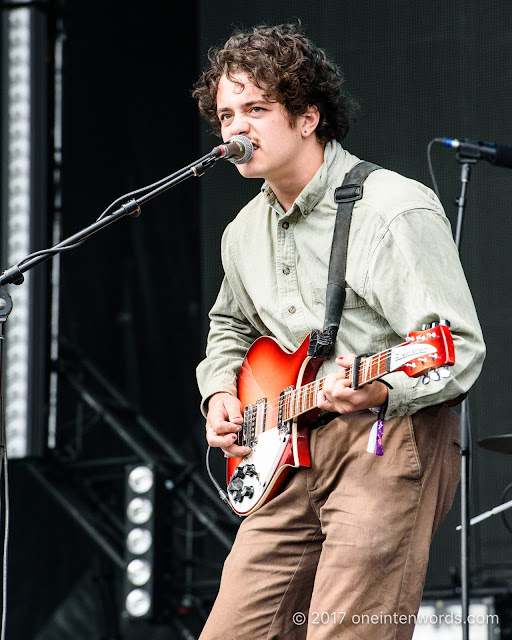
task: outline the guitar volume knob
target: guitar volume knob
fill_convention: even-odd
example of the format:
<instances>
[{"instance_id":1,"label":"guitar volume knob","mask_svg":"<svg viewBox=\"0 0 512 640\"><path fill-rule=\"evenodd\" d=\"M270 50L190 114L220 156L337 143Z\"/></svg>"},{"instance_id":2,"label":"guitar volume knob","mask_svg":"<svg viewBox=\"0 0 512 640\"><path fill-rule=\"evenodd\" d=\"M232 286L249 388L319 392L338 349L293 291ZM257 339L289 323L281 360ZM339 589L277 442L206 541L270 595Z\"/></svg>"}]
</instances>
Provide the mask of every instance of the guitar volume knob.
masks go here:
<instances>
[{"instance_id":1,"label":"guitar volume knob","mask_svg":"<svg viewBox=\"0 0 512 640\"><path fill-rule=\"evenodd\" d=\"M241 477L237 477L236 478L234 474L228 485L228 490L233 496L236 501L237 499L237 495L242 491L243 487L243 481Z\"/></svg>"},{"instance_id":2,"label":"guitar volume knob","mask_svg":"<svg viewBox=\"0 0 512 640\"><path fill-rule=\"evenodd\" d=\"M245 471L243 467L237 467L234 473L233 474L232 479L241 478L243 479L245 476Z\"/></svg>"},{"instance_id":3,"label":"guitar volume knob","mask_svg":"<svg viewBox=\"0 0 512 640\"><path fill-rule=\"evenodd\" d=\"M246 486L242 489L241 494L241 500L245 497L252 498L254 494L254 488L251 486Z\"/></svg>"}]
</instances>

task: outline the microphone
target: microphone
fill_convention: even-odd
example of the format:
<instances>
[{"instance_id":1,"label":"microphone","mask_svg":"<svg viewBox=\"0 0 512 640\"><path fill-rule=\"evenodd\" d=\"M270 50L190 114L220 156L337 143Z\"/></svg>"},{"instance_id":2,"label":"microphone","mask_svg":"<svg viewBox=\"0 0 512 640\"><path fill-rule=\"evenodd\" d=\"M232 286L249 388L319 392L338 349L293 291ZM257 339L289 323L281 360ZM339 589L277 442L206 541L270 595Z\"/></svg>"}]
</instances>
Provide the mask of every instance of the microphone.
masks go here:
<instances>
[{"instance_id":1,"label":"microphone","mask_svg":"<svg viewBox=\"0 0 512 640\"><path fill-rule=\"evenodd\" d=\"M449 138L435 138L434 141L456 149L461 157L486 160L497 166L512 168L512 146L465 139L461 140Z\"/></svg>"},{"instance_id":2,"label":"microphone","mask_svg":"<svg viewBox=\"0 0 512 640\"><path fill-rule=\"evenodd\" d=\"M240 135L233 135L227 142L215 147L212 151L214 157L226 159L236 164L243 164L249 161L253 155L254 149L252 143L247 137Z\"/></svg>"}]
</instances>

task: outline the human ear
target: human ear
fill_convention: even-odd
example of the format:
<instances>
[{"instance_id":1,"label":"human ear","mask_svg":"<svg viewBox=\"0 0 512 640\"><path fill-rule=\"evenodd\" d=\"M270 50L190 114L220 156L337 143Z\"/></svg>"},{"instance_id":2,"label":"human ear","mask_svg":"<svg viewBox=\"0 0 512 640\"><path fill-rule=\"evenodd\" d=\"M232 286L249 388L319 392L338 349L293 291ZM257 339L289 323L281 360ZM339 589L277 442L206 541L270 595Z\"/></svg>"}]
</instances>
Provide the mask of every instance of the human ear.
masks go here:
<instances>
[{"instance_id":1,"label":"human ear","mask_svg":"<svg viewBox=\"0 0 512 640\"><path fill-rule=\"evenodd\" d=\"M301 131L304 136L310 135L315 130L318 125L320 117L319 111L316 105L311 105L301 117Z\"/></svg>"}]
</instances>

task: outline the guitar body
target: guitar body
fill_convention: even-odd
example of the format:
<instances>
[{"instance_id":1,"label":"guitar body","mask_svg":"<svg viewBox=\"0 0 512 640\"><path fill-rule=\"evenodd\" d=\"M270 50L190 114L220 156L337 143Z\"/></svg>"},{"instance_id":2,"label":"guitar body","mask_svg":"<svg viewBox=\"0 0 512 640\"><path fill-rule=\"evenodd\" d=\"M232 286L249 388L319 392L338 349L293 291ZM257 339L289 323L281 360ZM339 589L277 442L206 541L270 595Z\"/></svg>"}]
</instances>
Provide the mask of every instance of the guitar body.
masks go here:
<instances>
[{"instance_id":1,"label":"guitar body","mask_svg":"<svg viewBox=\"0 0 512 640\"><path fill-rule=\"evenodd\" d=\"M242 404L244 421L235 443L252 448L251 453L243 458L228 458L226 471L229 503L239 516L248 516L276 494L292 469L310 466L309 439L309 426L318 417L317 396L326 378L315 379L322 359L307 356L310 337L308 336L295 352L286 351L274 338L262 337L256 340L247 353L238 375L238 395ZM400 371L411 377L423 376L424 384L450 376L448 367L455 363L454 347L448 321L440 321L408 335L403 343L379 353L355 358L353 365L345 370L345 376L356 389L394 371Z\"/></svg>"},{"instance_id":2,"label":"guitar body","mask_svg":"<svg viewBox=\"0 0 512 640\"><path fill-rule=\"evenodd\" d=\"M256 422L256 432L257 442L251 454L244 458L227 458L227 480L228 486L235 471L241 465L255 465L259 470L258 477L249 478L255 494L248 500L236 501L229 492L231 505L234 511L240 515L248 515L277 492L291 469L310 466L309 443L309 426L318 416L319 410L315 408L291 421L289 434L279 434L278 421L278 402L268 402L260 417ZM265 399L270 400L278 398L283 390L289 387L296 388L314 380L321 361L309 358L307 354L309 339L309 335L295 352L289 352L281 347L274 338L261 337L255 341L247 353L238 376L238 394L243 407L256 406ZM269 448L279 453L273 453L273 459L270 465L262 465L263 455L267 461Z\"/></svg>"}]
</instances>

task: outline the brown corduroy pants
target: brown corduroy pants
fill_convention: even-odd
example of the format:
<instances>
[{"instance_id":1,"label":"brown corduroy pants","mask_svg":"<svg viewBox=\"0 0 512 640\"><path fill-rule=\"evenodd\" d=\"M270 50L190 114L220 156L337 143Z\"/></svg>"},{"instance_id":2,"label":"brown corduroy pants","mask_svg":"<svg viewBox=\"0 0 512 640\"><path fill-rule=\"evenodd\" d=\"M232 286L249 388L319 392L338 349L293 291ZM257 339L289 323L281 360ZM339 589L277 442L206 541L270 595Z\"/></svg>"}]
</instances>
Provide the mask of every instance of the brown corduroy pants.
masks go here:
<instances>
[{"instance_id":1,"label":"brown corduroy pants","mask_svg":"<svg viewBox=\"0 0 512 640\"><path fill-rule=\"evenodd\" d=\"M364 640L409 640L413 633L415 615L420 605L432 536L451 506L460 475L459 421L456 414L442 405L422 410L414 415L384 421L383 457L366 452L368 439L375 416L367 411L339 417L310 433L311 468L294 471L281 493L243 521L224 567L219 593L199 640Z\"/></svg>"}]
</instances>

